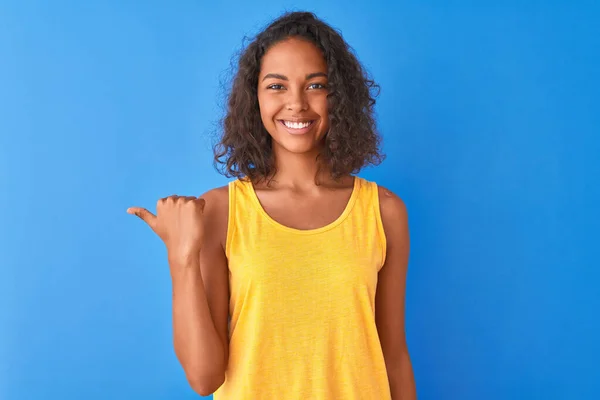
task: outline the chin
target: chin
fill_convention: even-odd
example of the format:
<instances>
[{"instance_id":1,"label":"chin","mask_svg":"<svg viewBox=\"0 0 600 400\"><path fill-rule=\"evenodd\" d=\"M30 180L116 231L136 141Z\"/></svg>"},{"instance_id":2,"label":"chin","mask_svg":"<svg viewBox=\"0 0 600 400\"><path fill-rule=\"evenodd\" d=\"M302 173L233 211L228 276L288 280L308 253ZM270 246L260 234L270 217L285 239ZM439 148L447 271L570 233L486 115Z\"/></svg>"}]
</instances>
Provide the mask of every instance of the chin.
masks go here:
<instances>
[{"instance_id":1,"label":"chin","mask_svg":"<svg viewBox=\"0 0 600 400\"><path fill-rule=\"evenodd\" d=\"M290 153L297 154L302 154L315 152L318 150L317 146L285 144L283 145L279 144L278 146L280 149Z\"/></svg>"},{"instance_id":2,"label":"chin","mask_svg":"<svg viewBox=\"0 0 600 400\"><path fill-rule=\"evenodd\" d=\"M284 139L285 140L274 140L274 144L281 150L291 153L295 154L318 153L321 146L311 138L308 140L300 143L296 141L292 142Z\"/></svg>"}]
</instances>

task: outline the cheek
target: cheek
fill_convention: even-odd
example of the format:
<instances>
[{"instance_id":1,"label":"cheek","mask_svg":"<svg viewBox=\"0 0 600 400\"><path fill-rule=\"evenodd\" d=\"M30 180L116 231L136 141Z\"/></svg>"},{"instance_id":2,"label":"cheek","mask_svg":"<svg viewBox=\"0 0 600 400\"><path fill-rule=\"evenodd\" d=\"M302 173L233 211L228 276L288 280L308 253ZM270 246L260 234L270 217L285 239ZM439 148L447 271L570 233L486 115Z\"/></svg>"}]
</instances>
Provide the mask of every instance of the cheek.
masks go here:
<instances>
[{"instance_id":1,"label":"cheek","mask_svg":"<svg viewBox=\"0 0 600 400\"><path fill-rule=\"evenodd\" d=\"M326 99L319 101L315 106L314 110L319 114L321 118L321 122L323 126L328 126L329 120L329 107L328 103Z\"/></svg>"},{"instance_id":2,"label":"cheek","mask_svg":"<svg viewBox=\"0 0 600 400\"><path fill-rule=\"evenodd\" d=\"M259 107L262 120L265 125L271 123L273 118L277 113L280 108L279 104L271 99L267 97L263 97L259 96Z\"/></svg>"},{"instance_id":3,"label":"cheek","mask_svg":"<svg viewBox=\"0 0 600 400\"><path fill-rule=\"evenodd\" d=\"M327 98L323 96L319 96L321 97L314 98L312 102L311 103L311 108L317 113L325 119L325 118L328 114L328 107L329 109Z\"/></svg>"}]
</instances>

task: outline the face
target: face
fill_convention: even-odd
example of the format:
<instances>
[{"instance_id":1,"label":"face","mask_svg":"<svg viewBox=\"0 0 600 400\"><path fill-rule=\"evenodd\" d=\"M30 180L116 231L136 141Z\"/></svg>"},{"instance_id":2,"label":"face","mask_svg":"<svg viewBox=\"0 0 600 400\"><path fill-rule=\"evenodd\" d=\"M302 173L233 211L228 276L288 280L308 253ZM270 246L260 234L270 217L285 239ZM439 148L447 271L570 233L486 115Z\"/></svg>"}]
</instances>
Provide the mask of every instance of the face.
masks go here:
<instances>
[{"instance_id":1,"label":"face","mask_svg":"<svg viewBox=\"0 0 600 400\"><path fill-rule=\"evenodd\" d=\"M263 57L258 83L258 98L262 122L273 139L273 150L277 152L286 151L294 153L316 153L328 129L328 107L327 96L328 92L327 65L319 49L308 41L292 38L275 45L269 49Z\"/></svg>"}]
</instances>

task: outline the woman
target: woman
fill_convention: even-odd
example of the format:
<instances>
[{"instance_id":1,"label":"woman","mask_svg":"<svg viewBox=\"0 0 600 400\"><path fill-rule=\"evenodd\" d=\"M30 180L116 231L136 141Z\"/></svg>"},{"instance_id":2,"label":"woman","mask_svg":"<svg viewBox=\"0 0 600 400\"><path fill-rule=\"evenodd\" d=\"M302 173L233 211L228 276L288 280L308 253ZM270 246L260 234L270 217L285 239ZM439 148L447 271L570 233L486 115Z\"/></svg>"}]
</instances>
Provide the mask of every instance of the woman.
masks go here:
<instances>
[{"instance_id":1,"label":"woman","mask_svg":"<svg viewBox=\"0 0 600 400\"><path fill-rule=\"evenodd\" d=\"M193 390L204 396L213 393L216 400L233 399L416 399L415 384L404 332L404 294L409 251L409 238L406 208L401 199L384 187L353 175L369 164L378 164L382 159L373 114L374 101L370 90L377 87L366 75L340 34L309 12L286 13L258 34L242 55L229 98L221 139L215 148L215 161L233 181L197 197L172 196L157 201L157 215L135 206L127 210L143 219L165 241L173 283L174 348Z\"/></svg>"}]
</instances>

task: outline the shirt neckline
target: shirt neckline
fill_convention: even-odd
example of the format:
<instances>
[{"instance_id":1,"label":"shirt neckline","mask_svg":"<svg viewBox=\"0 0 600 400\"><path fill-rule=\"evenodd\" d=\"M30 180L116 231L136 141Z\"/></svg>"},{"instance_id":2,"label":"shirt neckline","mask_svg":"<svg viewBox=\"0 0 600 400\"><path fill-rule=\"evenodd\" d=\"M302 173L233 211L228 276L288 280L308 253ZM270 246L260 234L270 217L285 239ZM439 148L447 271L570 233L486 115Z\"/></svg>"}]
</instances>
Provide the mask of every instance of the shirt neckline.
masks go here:
<instances>
[{"instance_id":1,"label":"shirt neckline","mask_svg":"<svg viewBox=\"0 0 600 400\"><path fill-rule=\"evenodd\" d=\"M253 203L254 203L261 215L272 225L281 230L296 234L305 235L311 235L327 231L337 226L345 220L352 210L358 196L360 185L360 179L358 176L354 176L353 189L350 197L342 213L332 222L322 227L311 229L300 229L294 228L281 224L270 216L263 207L257 195L253 183L248 179L243 181L239 181L247 186Z\"/></svg>"}]
</instances>

